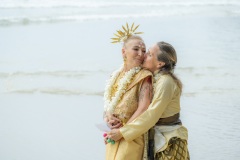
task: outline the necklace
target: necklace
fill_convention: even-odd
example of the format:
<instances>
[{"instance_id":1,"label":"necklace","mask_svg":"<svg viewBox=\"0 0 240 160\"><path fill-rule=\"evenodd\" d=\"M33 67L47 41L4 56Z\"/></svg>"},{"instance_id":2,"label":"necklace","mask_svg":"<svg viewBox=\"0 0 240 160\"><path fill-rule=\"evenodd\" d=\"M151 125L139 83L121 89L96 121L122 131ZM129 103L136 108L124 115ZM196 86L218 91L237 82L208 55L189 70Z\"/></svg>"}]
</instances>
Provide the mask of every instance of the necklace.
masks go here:
<instances>
[{"instance_id":1,"label":"necklace","mask_svg":"<svg viewBox=\"0 0 240 160\"><path fill-rule=\"evenodd\" d=\"M118 81L118 85L117 90L114 96L111 97L112 89L113 91L113 86L116 81L116 80L120 73L123 68L124 67L122 67L114 72L113 72L112 76L108 81L105 89L104 96L104 102L105 100L104 106L104 110L107 111L113 112L115 108L119 102L122 96L126 91L127 87L131 82L133 78L141 69L141 67L135 67L126 72L125 73L122 78Z\"/></svg>"}]
</instances>

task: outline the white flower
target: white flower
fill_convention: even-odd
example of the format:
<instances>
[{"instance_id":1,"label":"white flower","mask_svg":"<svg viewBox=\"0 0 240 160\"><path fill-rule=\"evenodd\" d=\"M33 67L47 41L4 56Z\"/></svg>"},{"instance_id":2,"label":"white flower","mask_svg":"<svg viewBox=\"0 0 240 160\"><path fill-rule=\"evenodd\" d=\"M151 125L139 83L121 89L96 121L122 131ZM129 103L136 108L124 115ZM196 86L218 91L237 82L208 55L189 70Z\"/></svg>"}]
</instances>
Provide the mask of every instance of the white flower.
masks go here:
<instances>
[{"instance_id":1,"label":"white flower","mask_svg":"<svg viewBox=\"0 0 240 160\"><path fill-rule=\"evenodd\" d=\"M125 73L123 77L119 80L118 85L117 92L116 90L115 96L111 97L110 96L111 92L112 93L113 86L118 76L123 68L122 66L120 69L114 72L113 71L112 77L106 82L108 83L106 86L104 94L104 98L105 102L104 106L104 110L107 111L113 112L115 108L121 99L122 96L126 91L128 85L132 80L135 75L141 70L141 67L135 67L131 69L127 72Z\"/></svg>"}]
</instances>

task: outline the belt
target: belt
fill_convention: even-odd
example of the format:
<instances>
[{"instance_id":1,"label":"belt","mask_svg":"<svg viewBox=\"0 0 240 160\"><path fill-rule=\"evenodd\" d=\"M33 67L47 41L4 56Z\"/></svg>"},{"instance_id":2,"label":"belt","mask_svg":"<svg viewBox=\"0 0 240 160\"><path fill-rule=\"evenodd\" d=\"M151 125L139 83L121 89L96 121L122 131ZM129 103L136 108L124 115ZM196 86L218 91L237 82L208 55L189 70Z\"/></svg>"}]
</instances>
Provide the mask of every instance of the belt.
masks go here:
<instances>
[{"instance_id":1,"label":"belt","mask_svg":"<svg viewBox=\"0 0 240 160\"><path fill-rule=\"evenodd\" d=\"M164 118L160 118L156 124L157 125L181 125L182 124L180 118L179 120L180 114L181 113L178 113L174 115L169 117Z\"/></svg>"}]
</instances>

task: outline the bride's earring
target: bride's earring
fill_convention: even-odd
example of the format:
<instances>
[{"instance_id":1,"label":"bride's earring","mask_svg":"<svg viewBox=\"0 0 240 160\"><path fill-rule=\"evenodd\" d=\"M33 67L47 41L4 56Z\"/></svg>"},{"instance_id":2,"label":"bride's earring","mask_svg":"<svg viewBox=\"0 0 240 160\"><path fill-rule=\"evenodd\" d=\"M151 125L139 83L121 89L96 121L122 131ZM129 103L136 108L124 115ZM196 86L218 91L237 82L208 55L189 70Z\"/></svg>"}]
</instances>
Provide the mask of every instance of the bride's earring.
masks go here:
<instances>
[{"instance_id":1,"label":"bride's earring","mask_svg":"<svg viewBox=\"0 0 240 160\"><path fill-rule=\"evenodd\" d=\"M123 59L125 65L127 58L124 56Z\"/></svg>"}]
</instances>

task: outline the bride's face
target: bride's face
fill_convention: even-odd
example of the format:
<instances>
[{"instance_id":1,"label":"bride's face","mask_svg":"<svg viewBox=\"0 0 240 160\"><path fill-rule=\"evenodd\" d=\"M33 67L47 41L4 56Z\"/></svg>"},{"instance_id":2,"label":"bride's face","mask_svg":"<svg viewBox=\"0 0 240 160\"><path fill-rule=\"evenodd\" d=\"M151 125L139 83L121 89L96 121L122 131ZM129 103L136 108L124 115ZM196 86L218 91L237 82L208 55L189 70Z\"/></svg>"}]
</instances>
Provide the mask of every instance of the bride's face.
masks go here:
<instances>
[{"instance_id":1,"label":"bride's face","mask_svg":"<svg viewBox=\"0 0 240 160\"><path fill-rule=\"evenodd\" d=\"M156 44L151 47L149 49L145 55L144 61L143 64L143 68L150 70L152 72L153 72L159 69L158 66L159 68L159 62L157 58L157 53L158 55L160 51L158 45Z\"/></svg>"},{"instance_id":2,"label":"bride's face","mask_svg":"<svg viewBox=\"0 0 240 160\"><path fill-rule=\"evenodd\" d=\"M133 39L128 42L127 43L123 49L123 57L126 59L127 63L132 63L136 65L139 65L143 63L145 52L146 54L146 49L145 45L143 41L138 39Z\"/></svg>"}]
</instances>

